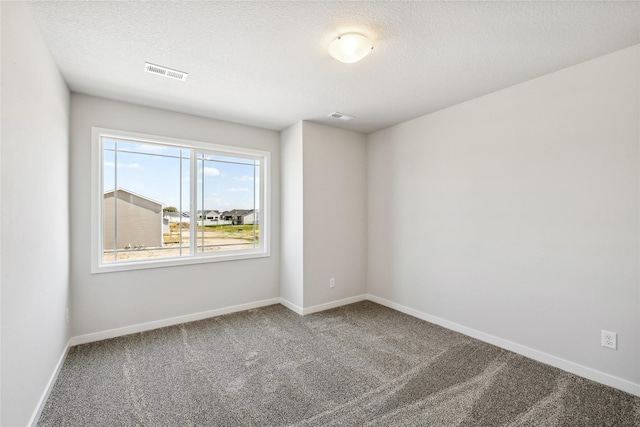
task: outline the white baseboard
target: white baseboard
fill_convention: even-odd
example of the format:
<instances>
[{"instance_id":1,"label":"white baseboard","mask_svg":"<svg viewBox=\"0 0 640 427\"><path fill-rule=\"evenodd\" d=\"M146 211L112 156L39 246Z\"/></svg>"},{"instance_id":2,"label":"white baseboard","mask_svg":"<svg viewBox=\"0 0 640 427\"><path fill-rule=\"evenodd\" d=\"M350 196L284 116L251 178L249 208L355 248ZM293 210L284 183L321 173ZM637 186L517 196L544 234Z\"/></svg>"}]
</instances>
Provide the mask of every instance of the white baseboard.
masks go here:
<instances>
[{"instance_id":1,"label":"white baseboard","mask_svg":"<svg viewBox=\"0 0 640 427\"><path fill-rule=\"evenodd\" d=\"M275 298L202 312L134 325L83 335L72 337L70 341L72 346L103 340L165 327L204 319L212 317L251 309L280 303L289 309L300 315L304 315L318 312L365 300L367 299L367 295L364 294L347 298L326 303L310 307L303 308L283 298Z\"/></svg>"},{"instance_id":2,"label":"white baseboard","mask_svg":"<svg viewBox=\"0 0 640 427\"><path fill-rule=\"evenodd\" d=\"M608 386L612 387L640 397L640 384L635 383L561 358L523 345L512 342L454 322L449 321L391 301L369 294L366 299L412 316L463 334L549 365Z\"/></svg>"},{"instance_id":3,"label":"white baseboard","mask_svg":"<svg viewBox=\"0 0 640 427\"><path fill-rule=\"evenodd\" d=\"M367 299L367 295L364 294L325 303L305 308L299 306L283 298L280 298L280 303L289 309L300 315L306 315L323 311L358 302L363 301Z\"/></svg>"},{"instance_id":4,"label":"white baseboard","mask_svg":"<svg viewBox=\"0 0 640 427\"><path fill-rule=\"evenodd\" d=\"M363 294L338 300L313 306L302 309L302 314L305 315L315 313L350 304L366 300L368 295Z\"/></svg>"},{"instance_id":5,"label":"white baseboard","mask_svg":"<svg viewBox=\"0 0 640 427\"><path fill-rule=\"evenodd\" d=\"M271 305L278 304L282 301L279 297L243 304L186 315L144 323L104 331L78 336L72 337L70 342L72 346L113 338L160 328L204 319L208 318Z\"/></svg>"},{"instance_id":6,"label":"white baseboard","mask_svg":"<svg viewBox=\"0 0 640 427\"><path fill-rule=\"evenodd\" d=\"M283 298L280 298L280 304L281 304L290 310L300 315L304 315L304 311L303 308Z\"/></svg>"},{"instance_id":7,"label":"white baseboard","mask_svg":"<svg viewBox=\"0 0 640 427\"><path fill-rule=\"evenodd\" d=\"M398 311L494 345L602 384L619 389L640 397L640 385L582 365L477 330L370 294L364 294L306 308L300 307L283 298L275 298L202 312L151 322L84 335L70 338L53 372L30 420L28 426L35 427L38 421L62 367L70 347L77 345L188 322L280 303L297 314L304 315L322 311L365 300L369 300Z\"/></svg>"},{"instance_id":8,"label":"white baseboard","mask_svg":"<svg viewBox=\"0 0 640 427\"><path fill-rule=\"evenodd\" d=\"M283 298L274 298L228 307L124 327L80 336L72 337L53 374L29 425L35 425L58 374L68 351L69 347L82 344L184 323L275 304L281 304L300 315L306 315L366 300L374 302L415 317L477 339L588 379L616 388L640 397L640 384L623 379L511 341L414 309L370 294L364 294L305 308L301 307Z\"/></svg>"},{"instance_id":9,"label":"white baseboard","mask_svg":"<svg viewBox=\"0 0 640 427\"><path fill-rule=\"evenodd\" d=\"M275 298L202 312L144 323L77 336L70 338L70 346L74 346L78 345L122 336L180 324L204 319L217 316L275 304L281 304L300 315L304 315L322 311L365 300L368 298L364 294L305 308L300 307L283 298Z\"/></svg>"},{"instance_id":10,"label":"white baseboard","mask_svg":"<svg viewBox=\"0 0 640 427\"><path fill-rule=\"evenodd\" d=\"M65 348L56 365L52 374L40 399L32 416L27 425L30 427L35 427L38 422L45 405L49 397L63 365L71 345L70 339L67 343Z\"/></svg>"}]
</instances>

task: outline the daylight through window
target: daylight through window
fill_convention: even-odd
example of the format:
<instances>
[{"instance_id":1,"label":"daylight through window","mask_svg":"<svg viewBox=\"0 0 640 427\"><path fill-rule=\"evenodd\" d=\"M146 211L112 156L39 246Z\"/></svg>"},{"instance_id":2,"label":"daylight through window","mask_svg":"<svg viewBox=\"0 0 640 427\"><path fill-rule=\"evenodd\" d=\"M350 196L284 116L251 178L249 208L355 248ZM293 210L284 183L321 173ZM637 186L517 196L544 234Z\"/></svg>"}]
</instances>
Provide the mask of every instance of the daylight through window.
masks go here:
<instances>
[{"instance_id":1,"label":"daylight through window","mask_svg":"<svg viewBox=\"0 0 640 427\"><path fill-rule=\"evenodd\" d=\"M142 265L146 268L160 264L183 264L185 260L207 261L266 255L265 200L264 185L268 154L260 151L184 141L154 139L100 132L97 141L99 156L99 219L98 236L99 254L97 268Z\"/></svg>"}]
</instances>

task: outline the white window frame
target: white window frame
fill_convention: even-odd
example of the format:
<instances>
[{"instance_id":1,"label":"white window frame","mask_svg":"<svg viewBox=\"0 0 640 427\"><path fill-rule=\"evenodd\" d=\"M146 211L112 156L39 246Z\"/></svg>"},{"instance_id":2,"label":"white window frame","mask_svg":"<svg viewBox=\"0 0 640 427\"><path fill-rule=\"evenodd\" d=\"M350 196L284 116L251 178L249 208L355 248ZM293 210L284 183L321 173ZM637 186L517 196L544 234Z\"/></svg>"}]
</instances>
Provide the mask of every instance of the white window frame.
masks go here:
<instances>
[{"instance_id":1,"label":"white window frame","mask_svg":"<svg viewBox=\"0 0 640 427\"><path fill-rule=\"evenodd\" d=\"M159 136L119 130L92 127L92 144L91 237L91 274L175 266L268 257L270 256L271 217L270 204L271 152L249 148ZM213 151L224 154L260 159L260 180L259 184L260 202L258 209L260 213L260 233L259 246L254 249L198 253L180 256L145 260L123 261L103 263L103 204L104 198L103 183L104 151L102 142L104 138L123 139L134 142L168 145L183 149ZM190 213L197 213L197 192L195 188L196 177L195 158L191 159L191 188ZM193 219L190 226L195 227Z\"/></svg>"}]
</instances>

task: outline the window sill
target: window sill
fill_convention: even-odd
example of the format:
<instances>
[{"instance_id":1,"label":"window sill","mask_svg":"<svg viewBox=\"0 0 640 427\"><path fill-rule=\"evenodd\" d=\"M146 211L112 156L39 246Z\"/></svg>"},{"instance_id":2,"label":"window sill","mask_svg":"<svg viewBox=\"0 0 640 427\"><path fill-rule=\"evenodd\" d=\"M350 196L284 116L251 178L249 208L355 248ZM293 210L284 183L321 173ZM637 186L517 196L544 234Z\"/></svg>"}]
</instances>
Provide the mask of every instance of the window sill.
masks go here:
<instances>
[{"instance_id":1,"label":"window sill","mask_svg":"<svg viewBox=\"0 0 640 427\"><path fill-rule=\"evenodd\" d=\"M171 267L189 265L251 259L270 257L269 251L257 251L243 252L239 251L236 253L211 256L204 255L179 258L170 258L138 261L111 263L92 266L91 274L96 274L125 271Z\"/></svg>"}]
</instances>

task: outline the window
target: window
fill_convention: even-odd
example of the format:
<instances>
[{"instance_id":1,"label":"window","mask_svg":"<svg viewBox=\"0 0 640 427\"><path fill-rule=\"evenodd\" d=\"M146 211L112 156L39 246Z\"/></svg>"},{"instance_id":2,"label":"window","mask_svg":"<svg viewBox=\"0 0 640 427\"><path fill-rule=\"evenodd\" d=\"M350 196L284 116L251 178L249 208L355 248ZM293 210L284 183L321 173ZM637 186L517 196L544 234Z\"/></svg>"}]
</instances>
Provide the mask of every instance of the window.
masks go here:
<instances>
[{"instance_id":1,"label":"window","mask_svg":"<svg viewBox=\"0 0 640 427\"><path fill-rule=\"evenodd\" d=\"M268 187L270 154L264 151L152 136L105 129L93 128L93 187L92 272L103 272L269 256Z\"/></svg>"}]
</instances>

